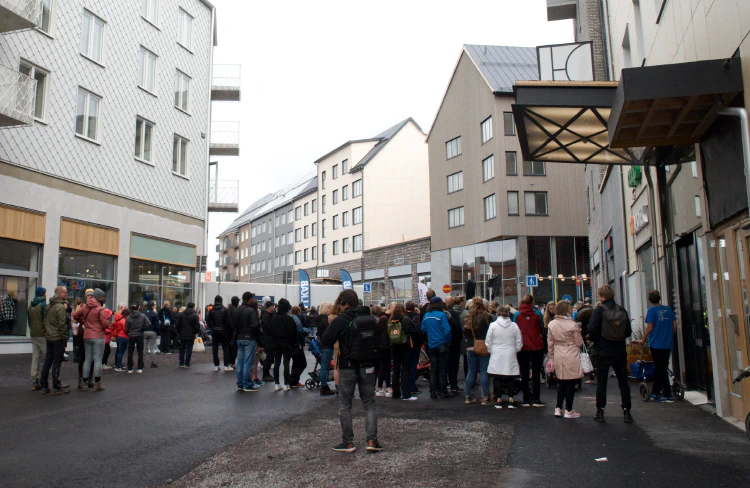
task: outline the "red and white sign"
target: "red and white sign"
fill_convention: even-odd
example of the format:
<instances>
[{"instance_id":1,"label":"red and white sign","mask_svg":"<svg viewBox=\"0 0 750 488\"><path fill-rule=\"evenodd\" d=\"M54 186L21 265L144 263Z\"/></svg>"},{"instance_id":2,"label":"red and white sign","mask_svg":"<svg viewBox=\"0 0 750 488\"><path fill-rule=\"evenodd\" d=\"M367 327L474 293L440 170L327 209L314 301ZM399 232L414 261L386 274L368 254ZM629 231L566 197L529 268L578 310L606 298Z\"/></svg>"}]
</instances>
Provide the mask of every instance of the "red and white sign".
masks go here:
<instances>
[{"instance_id":1,"label":"red and white sign","mask_svg":"<svg viewBox=\"0 0 750 488\"><path fill-rule=\"evenodd\" d=\"M213 279L212 272L207 272L205 273L204 274L204 282L212 282L212 277Z\"/></svg>"},{"instance_id":2,"label":"red and white sign","mask_svg":"<svg viewBox=\"0 0 750 488\"><path fill-rule=\"evenodd\" d=\"M443 293L447 294L451 293L452 289L452 288L449 284L445 284L442 289Z\"/></svg>"}]
</instances>

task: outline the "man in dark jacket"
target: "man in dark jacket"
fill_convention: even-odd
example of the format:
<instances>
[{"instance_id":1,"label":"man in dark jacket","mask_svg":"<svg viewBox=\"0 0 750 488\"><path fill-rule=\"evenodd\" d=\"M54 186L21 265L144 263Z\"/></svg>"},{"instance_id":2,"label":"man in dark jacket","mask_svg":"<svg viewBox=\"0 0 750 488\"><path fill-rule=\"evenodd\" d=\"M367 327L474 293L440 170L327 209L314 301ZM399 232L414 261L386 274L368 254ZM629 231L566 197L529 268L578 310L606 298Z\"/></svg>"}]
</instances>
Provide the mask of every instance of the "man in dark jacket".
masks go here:
<instances>
[{"instance_id":1,"label":"man in dark jacket","mask_svg":"<svg viewBox=\"0 0 750 488\"><path fill-rule=\"evenodd\" d=\"M176 319L171 309L169 301L165 301L162 308L159 313L161 332L160 346L162 354L172 354L171 351L172 333L175 331Z\"/></svg>"},{"instance_id":2,"label":"man in dark jacket","mask_svg":"<svg viewBox=\"0 0 750 488\"><path fill-rule=\"evenodd\" d=\"M594 311L588 325L588 331L595 345L597 360L597 387L596 400L597 412L594 420L598 422L604 422L604 409L606 405L606 392L610 366L616 374L621 395L623 414L625 423L631 423L633 419L630 412L631 408L631 399L627 368L626 339L632 335L630 319L626 311L614 302L614 291L611 287L604 285L598 289L600 304ZM605 338L613 330L623 338L619 339ZM612 316L619 311L620 317Z\"/></svg>"},{"instance_id":3,"label":"man in dark jacket","mask_svg":"<svg viewBox=\"0 0 750 488\"><path fill-rule=\"evenodd\" d=\"M263 348L266 353L266 358L263 364L263 369L262 380L265 382L272 381L275 379L270 375L270 370L274 363L274 343L271 329L271 325L275 309L273 302L267 300L264 304L260 319L263 338Z\"/></svg>"},{"instance_id":4,"label":"man in dark jacket","mask_svg":"<svg viewBox=\"0 0 750 488\"><path fill-rule=\"evenodd\" d=\"M46 289L42 287L37 287L35 291L35 297L32 301L28 309L27 317L30 333L30 337L32 348L32 361L30 375L31 373L32 390L36 391L42 389L39 380L39 373L43 364L46 353L46 340L44 334L44 323L43 321L46 304Z\"/></svg>"},{"instance_id":5,"label":"man in dark jacket","mask_svg":"<svg viewBox=\"0 0 750 488\"><path fill-rule=\"evenodd\" d=\"M461 346L463 339L462 323L459 312L454 309L455 301L454 297L447 297L445 301L451 330L451 340L449 348L448 382L451 393L456 394L464 389L458 387L458 373L460 365L461 351Z\"/></svg>"},{"instance_id":6,"label":"man in dark jacket","mask_svg":"<svg viewBox=\"0 0 750 488\"><path fill-rule=\"evenodd\" d=\"M258 313L258 304L251 292L244 292L243 297L242 304L236 308L232 316L232 321L236 330L236 339L238 351L237 362L237 377L236 382L238 390L242 390L246 392L258 392L258 385L252 381L252 371L253 367L256 362L256 349L260 335L260 331Z\"/></svg>"},{"instance_id":7,"label":"man in dark jacket","mask_svg":"<svg viewBox=\"0 0 750 488\"><path fill-rule=\"evenodd\" d=\"M593 314L594 310L591 306L590 301L585 301L582 307L577 314L576 320L581 326L582 336L584 340L584 344L586 348L593 366L596 370L596 352L588 331L590 321ZM595 384L595 372L588 373L588 379L584 382L587 384Z\"/></svg>"},{"instance_id":8,"label":"man in dark jacket","mask_svg":"<svg viewBox=\"0 0 750 488\"><path fill-rule=\"evenodd\" d=\"M53 394L58 395L69 394L69 385L62 385L60 379L60 372L63 356L68 339L67 301L68 293L66 287L58 286L55 290L55 294L50 300L49 305L45 308L44 325L46 343L46 355L40 378L41 391L43 395L50 393L48 381L51 367L52 372Z\"/></svg>"},{"instance_id":9,"label":"man in dark jacket","mask_svg":"<svg viewBox=\"0 0 750 488\"><path fill-rule=\"evenodd\" d=\"M233 341L235 334L235 328L236 326L233 320L234 313L240 304L240 298L234 295L231 299L231 304L227 307L229 312L230 322L227 334L229 338L229 362L232 367L236 369L236 361L238 350L236 341L236 337Z\"/></svg>"},{"instance_id":10,"label":"man in dark jacket","mask_svg":"<svg viewBox=\"0 0 750 488\"><path fill-rule=\"evenodd\" d=\"M322 338L329 324L328 316L322 313L324 311L321 307L321 314L316 314L317 320L316 332L321 354L320 382L321 386L320 393L321 396L330 396L336 394L331 389L328 382L329 372L331 368L330 364L333 358L334 352L333 347L322 344Z\"/></svg>"},{"instance_id":11,"label":"man in dark jacket","mask_svg":"<svg viewBox=\"0 0 750 488\"><path fill-rule=\"evenodd\" d=\"M207 325L212 334L212 348L215 371L220 371L220 367L218 349L220 345L223 353L224 365L224 371L231 371L234 369L230 366L229 355L229 340L228 331L231 327L231 318L228 309L223 306L223 299L219 294L215 298L214 304L207 316Z\"/></svg>"},{"instance_id":12,"label":"man in dark jacket","mask_svg":"<svg viewBox=\"0 0 750 488\"><path fill-rule=\"evenodd\" d=\"M414 332L412 335L413 346L411 350L411 358L410 363L411 373L409 378L411 391L413 395L421 393L416 384L421 349L424 342L424 336L421 331L421 318L419 309L413 301L407 301L405 304L406 315L412 322L414 326Z\"/></svg>"},{"instance_id":13,"label":"man in dark jacket","mask_svg":"<svg viewBox=\"0 0 750 488\"><path fill-rule=\"evenodd\" d=\"M148 304L148 308L145 315L149 321L149 324L143 336L147 351L151 357L151 368L157 368L156 359L156 345L160 324L159 316L155 310L155 302L151 300Z\"/></svg>"},{"instance_id":14,"label":"man in dark jacket","mask_svg":"<svg viewBox=\"0 0 750 488\"><path fill-rule=\"evenodd\" d=\"M360 395L366 414L365 422L367 435L367 450L373 452L383 450L377 439L377 417L375 401L375 374L371 364L362 364L349 358L352 341L352 328L350 324L356 325L362 321L370 321L369 327L375 328L372 322L376 322L375 318L370 315L370 308L365 306L358 306L358 297L354 290L349 289L341 292L335 302L343 308L343 312L330 323L322 337L322 343L331 347L339 341L339 416L342 429L342 443L333 448L338 452L354 452L356 448L353 443L354 437L351 414L352 403L355 387L359 388Z\"/></svg>"},{"instance_id":15,"label":"man in dark jacket","mask_svg":"<svg viewBox=\"0 0 750 488\"><path fill-rule=\"evenodd\" d=\"M179 356L180 368L189 368L195 337L200 331L200 323L195 308L195 303L189 302L185 310L177 315L176 327L180 340Z\"/></svg>"},{"instance_id":16,"label":"man in dark jacket","mask_svg":"<svg viewBox=\"0 0 750 488\"><path fill-rule=\"evenodd\" d=\"M274 368L274 373L275 391L283 390L280 383L280 369L283 362L284 369L283 376L284 382L283 391L289 391L291 378L290 361L298 342L297 334L298 334L296 323L289 314L291 310L291 306L287 299L282 298L278 304L278 311L273 316L270 331L270 335L273 342Z\"/></svg>"},{"instance_id":17,"label":"man in dark jacket","mask_svg":"<svg viewBox=\"0 0 750 488\"><path fill-rule=\"evenodd\" d=\"M132 375L134 363L133 358L134 349L137 348L138 362L137 374L141 374L144 366L143 354L144 350L144 334L150 326L150 322L144 314L140 313L138 305L132 305L130 314L127 318L125 328L129 338L128 347L128 373Z\"/></svg>"},{"instance_id":18,"label":"man in dark jacket","mask_svg":"<svg viewBox=\"0 0 750 488\"><path fill-rule=\"evenodd\" d=\"M517 356L520 370L523 393L522 407L544 407L545 405L540 398L540 387L543 358L542 320L533 308L534 298L530 295L526 295L522 300L514 320L521 332L524 346ZM531 368L533 390L530 393L529 382L529 372Z\"/></svg>"}]
</instances>

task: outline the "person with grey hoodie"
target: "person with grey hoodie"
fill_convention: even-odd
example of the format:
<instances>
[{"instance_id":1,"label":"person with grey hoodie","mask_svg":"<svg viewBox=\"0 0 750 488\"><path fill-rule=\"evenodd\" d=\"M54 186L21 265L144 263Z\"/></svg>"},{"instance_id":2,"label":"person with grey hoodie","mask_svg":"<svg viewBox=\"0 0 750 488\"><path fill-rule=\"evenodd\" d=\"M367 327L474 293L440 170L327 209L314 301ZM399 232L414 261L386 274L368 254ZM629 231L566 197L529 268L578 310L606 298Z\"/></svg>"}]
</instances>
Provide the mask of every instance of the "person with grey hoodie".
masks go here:
<instances>
[{"instance_id":1,"label":"person with grey hoodie","mask_svg":"<svg viewBox=\"0 0 750 488\"><path fill-rule=\"evenodd\" d=\"M144 332L148 330L150 323L149 319L144 314L140 313L137 305L133 305L129 315L126 320L126 332L129 338L128 349L128 373L132 375L134 364L133 357L134 349L137 348L138 360L137 374L143 373L144 363L143 355L144 351Z\"/></svg>"}]
</instances>

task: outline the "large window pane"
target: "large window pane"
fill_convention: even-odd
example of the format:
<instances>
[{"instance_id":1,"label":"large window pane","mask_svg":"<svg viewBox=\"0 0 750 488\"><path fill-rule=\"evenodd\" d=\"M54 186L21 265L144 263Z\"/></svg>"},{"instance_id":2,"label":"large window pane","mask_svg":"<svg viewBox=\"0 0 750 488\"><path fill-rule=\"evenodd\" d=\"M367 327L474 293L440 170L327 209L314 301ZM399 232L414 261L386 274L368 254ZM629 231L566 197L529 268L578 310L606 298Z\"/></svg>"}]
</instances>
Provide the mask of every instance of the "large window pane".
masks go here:
<instances>
[{"instance_id":1,"label":"large window pane","mask_svg":"<svg viewBox=\"0 0 750 488\"><path fill-rule=\"evenodd\" d=\"M88 252L84 251L61 248L59 252L58 271L59 275L63 276L85 278L104 280L114 280L115 257L107 255Z\"/></svg>"},{"instance_id":2,"label":"large window pane","mask_svg":"<svg viewBox=\"0 0 750 488\"><path fill-rule=\"evenodd\" d=\"M5 269L17 271L38 271L38 262L39 246L31 243L7 239L0 239L0 269Z\"/></svg>"}]
</instances>

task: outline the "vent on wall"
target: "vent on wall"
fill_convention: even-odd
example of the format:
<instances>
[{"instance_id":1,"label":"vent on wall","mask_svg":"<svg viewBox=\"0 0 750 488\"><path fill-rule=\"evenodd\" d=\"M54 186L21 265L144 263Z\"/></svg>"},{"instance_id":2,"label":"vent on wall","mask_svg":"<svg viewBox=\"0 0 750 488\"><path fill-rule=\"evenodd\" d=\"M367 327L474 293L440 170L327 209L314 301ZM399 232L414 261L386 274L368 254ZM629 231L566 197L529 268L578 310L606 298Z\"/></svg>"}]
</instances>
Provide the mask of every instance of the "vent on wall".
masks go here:
<instances>
[{"instance_id":1,"label":"vent on wall","mask_svg":"<svg viewBox=\"0 0 750 488\"><path fill-rule=\"evenodd\" d=\"M426 254L422 253L424 254L421 254L420 259L421 261L425 261L426 259Z\"/></svg>"},{"instance_id":2,"label":"vent on wall","mask_svg":"<svg viewBox=\"0 0 750 488\"><path fill-rule=\"evenodd\" d=\"M404 258L395 258L394 260L394 264L397 265L403 264L405 262Z\"/></svg>"}]
</instances>

